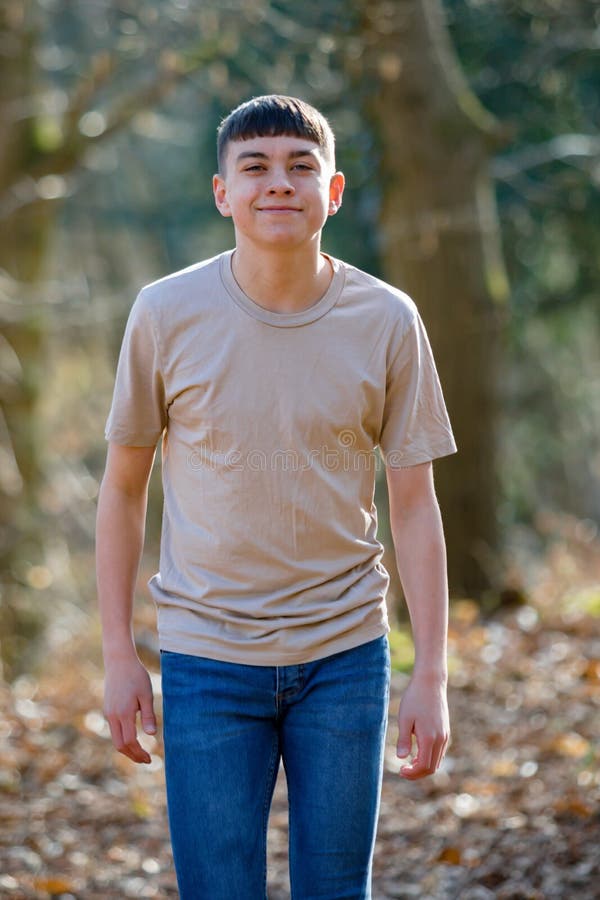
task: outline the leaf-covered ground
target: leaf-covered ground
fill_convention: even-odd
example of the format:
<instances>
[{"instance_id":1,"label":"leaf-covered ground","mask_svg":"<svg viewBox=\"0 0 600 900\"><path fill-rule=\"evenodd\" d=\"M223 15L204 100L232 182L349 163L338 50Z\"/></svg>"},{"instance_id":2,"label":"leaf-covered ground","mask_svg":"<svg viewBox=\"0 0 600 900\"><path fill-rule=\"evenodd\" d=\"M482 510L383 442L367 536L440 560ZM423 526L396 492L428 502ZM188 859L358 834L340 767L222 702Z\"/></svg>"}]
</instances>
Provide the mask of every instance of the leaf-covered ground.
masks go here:
<instances>
[{"instance_id":1,"label":"leaf-covered ground","mask_svg":"<svg viewBox=\"0 0 600 900\"><path fill-rule=\"evenodd\" d=\"M556 898L562 900L600 898L600 618L600 560L587 554L587 588L573 589L572 566L582 567L569 546L559 545L525 602L483 618L469 601L454 603L450 635L452 744L442 770L430 779L410 784L398 778L393 747L398 700L407 676L396 672L390 714L389 744L374 869L374 899L471 900ZM102 713L102 682L95 648L97 637L78 637L48 664L43 674L0 687L0 896L8 898L77 898L83 900L178 897L168 842L160 741L144 739L153 754L153 765L139 768L112 751ZM270 899L281 900L290 896L287 882L285 784L280 777L273 806L270 829Z\"/></svg>"}]
</instances>

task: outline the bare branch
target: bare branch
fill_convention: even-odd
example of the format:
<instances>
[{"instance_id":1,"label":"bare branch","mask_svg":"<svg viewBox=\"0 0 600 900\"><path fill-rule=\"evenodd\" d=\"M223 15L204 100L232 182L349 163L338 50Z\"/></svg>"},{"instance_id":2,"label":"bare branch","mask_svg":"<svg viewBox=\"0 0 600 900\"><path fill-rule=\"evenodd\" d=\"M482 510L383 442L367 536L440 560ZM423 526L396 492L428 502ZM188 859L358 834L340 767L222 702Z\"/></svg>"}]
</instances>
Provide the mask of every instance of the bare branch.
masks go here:
<instances>
[{"instance_id":1,"label":"bare branch","mask_svg":"<svg viewBox=\"0 0 600 900\"><path fill-rule=\"evenodd\" d=\"M600 136L573 133L560 135L544 143L528 147L510 154L496 158L492 164L492 174L496 179L508 181L531 169L559 160L567 160L574 157L585 157L590 158L600 156Z\"/></svg>"},{"instance_id":2,"label":"bare branch","mask_svg":"<svg viewBox=\"0 0 600 900\"><path fill-rule=\"evenodd\" d=\"M47 175L63 175L73 170L81 161L90 146L95 146L126 126L141 110L150 108L163 100L180 82L191 74L214 61L222 60L230 55L233 47L231 40L226 36L203 47L199 51L182 55L167 51L163 52L159 59L158 69L151 82L134 91L107 114L107 125L100 134L93 136L82 135L79 124L96 92L104 85L115 69L114 59L107 54L97 58L88 77L84 81L70 101L66 115L68 127L63 144L54 152L45 154L28 172L25 179L21 175L8 185L0 198L0 205L4 211L3 218L14 209L41 199L34 191L23 189L27 186L32 187L40 179Z\"/></svg>"}]
</instances>

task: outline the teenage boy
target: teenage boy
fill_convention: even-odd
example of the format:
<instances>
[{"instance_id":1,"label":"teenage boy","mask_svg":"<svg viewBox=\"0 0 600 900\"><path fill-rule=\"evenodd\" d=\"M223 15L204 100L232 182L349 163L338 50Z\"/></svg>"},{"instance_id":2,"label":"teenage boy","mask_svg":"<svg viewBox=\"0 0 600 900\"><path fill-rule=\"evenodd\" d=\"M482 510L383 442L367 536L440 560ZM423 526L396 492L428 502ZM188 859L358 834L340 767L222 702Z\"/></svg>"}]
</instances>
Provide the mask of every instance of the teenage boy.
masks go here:
<instances>
[{"instance_id":1,"label":"teenage boy","mask_svg":"<svg viewBox=\"0 0 600 900\"><path fill-rule=\"evenodd\" d=\"M121 350L106 436L110 444L98 508L97 566L106 671L105 709L115 747L135 762L150 762L135 733L138 711L146 734L156 730L150 679L136 655L132 626L133 593L143 544L148 481L158 439L162 437L164 508L159 572L148 582L157 606L161 657L168 812L179 888L183 900L258 900L265 897L267 819L280 759L286 770L290 810L290 877L293 898L368 898L381 781L389 680L385 594L390 579L381 562L374 494L377 446L385 459L395 551L412 622L416 654L414 671L399 708L398 757L408 757L414 734L418 753L399 773L414 780L437 770L449 738L446 686L447 591L443 531L433 485L431 460L456 451L427 337L413 302L402 292L320 251L322 226L341 206L345 177L335 169L334 137L323 115L301 100L272 94L240 105L220 124L214 194L219 213L233 220L236 248L144 287L132 307Z\"/></svg>"}]
</instances>

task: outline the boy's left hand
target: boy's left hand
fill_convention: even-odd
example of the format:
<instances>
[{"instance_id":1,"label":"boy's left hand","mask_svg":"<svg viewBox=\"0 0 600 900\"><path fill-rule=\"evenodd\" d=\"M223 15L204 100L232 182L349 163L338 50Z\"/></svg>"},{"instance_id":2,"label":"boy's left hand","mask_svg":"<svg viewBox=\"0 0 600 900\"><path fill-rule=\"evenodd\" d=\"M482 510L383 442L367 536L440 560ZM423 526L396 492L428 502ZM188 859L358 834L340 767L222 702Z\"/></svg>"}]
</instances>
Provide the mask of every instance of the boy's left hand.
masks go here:
<instances>
[{"instance_id":1,"label":"boy's left hand","mask_svg":"<svg viewBox=\"0 0 600 900\"><path fill-rule=\"evenodd\" d=\"M417 752L412 761L401 767L399 775L410 780L416 780L432 774L439 768L450 738L449 719L445 680L429 676L421 676L415 673L402 697L398 717L398 729L397 756L401 759L408 757L411 751L412 735L416 738Z\"/></svg>"}]
</instances>

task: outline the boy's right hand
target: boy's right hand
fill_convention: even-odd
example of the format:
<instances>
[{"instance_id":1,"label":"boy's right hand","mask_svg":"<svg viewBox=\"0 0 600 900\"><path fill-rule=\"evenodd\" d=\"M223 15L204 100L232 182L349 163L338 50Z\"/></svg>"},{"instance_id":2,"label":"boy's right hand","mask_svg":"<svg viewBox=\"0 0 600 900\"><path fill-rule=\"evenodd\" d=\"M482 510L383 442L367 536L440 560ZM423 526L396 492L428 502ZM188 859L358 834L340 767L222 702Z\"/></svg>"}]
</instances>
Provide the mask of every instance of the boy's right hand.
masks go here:
<instances>
[{"instance_id":1,"label":"boy's right hand","mask_svg":"<svg viewBox=\"0 0 600 900\"><path fill-rule=\"evenodd\" d=\"M151 763L151 757L138 741L136 725L137 712L141 713L141 724L145 734L156 734L156 720L153 707L153 693L149 674L137 657L131 659L107 662L106 669L104 699L104 712L109 725L113 744L118 751L133 761L139 763Z\"/></svg>"}]
</instances>

